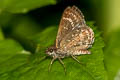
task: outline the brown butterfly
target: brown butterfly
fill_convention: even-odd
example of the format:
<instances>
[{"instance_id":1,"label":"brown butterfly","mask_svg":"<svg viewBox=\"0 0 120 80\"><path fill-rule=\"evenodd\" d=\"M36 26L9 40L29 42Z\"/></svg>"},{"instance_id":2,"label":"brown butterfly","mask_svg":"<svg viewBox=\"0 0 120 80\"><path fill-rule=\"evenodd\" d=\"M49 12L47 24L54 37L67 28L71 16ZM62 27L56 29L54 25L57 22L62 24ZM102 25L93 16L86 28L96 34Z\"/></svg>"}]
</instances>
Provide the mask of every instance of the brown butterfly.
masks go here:
<instances>
[{"instance_id":1,"label":"brown butterfly","mask_svg":"<svg viewBox=\"0 0 120 80\"><path fill-rule=\"evenodd\" d=\"M58 59L63 66L66 73L66 69L62 60L62 58L71 56L73 59L80 63L79 60L77 60L76 56L83 54L90 54L90 51L86 50L91 47L94 41L94 33L92 29L86 25L86 23L84 17L82 13L76 6L71 6L73 7L68 7L65 9L60 22L58 33L56 38L56 42L54 46L52 46L46 50L46 54L49 56L53 57L53 60L52 58L49 68L49 72L52 64L53 64L54 60Z\"/></svg>"}]
</instances>

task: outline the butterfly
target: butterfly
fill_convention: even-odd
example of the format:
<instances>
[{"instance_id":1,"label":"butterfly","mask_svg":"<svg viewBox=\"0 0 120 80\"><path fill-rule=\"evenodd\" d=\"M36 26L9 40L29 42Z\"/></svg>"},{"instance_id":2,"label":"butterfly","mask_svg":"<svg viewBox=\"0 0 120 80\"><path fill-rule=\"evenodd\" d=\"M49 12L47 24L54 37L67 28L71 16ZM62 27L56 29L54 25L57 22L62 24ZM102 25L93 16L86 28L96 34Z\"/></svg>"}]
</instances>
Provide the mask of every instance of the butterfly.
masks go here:
<instances>
[{"instance_id":1,"label":"butterfly","mask_svg":"<svg viewBox=\"0 0 120 80\"><path fill-rule=\"evenodd\" d=\"M63 58L71 56L71 57L79 63L81 62L75 57L82 54L88 54L92 53L87 49L90 48L91 48L95 38L94 37L94 33L92 29L86 25L86 23L84 17L82 13L76 6L71 6L73 7L68 7L64 10L60 23L56 39L55 45L52 46L47 49L46 52L47 55L52 57L52 59L49 66L49 72L51 68L51 66L56 59L58 59L63 66L66 73L66 69L64 64L62 60Z\"/></svg>"}]
</instances>

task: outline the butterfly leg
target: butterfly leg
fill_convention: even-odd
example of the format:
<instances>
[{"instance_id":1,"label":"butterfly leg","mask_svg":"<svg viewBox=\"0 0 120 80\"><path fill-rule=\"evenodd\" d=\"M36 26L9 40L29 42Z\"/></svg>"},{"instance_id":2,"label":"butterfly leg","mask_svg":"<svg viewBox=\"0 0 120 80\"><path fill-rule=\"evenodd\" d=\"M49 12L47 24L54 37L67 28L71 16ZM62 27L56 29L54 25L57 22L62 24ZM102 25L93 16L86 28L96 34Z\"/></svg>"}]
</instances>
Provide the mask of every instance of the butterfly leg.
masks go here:
<instances>
[{"instance_id":1,"label":"butterfly leg","mask_svg":"<svg viewBox=\"0 0 120 80\"><path fill-rule=\"evenodd\" d=\"M63 65L65 73L66 75L66 68L63 61L60 59L62 58L58 58L61 64Z\"/></svg>"},{"instance_id":2,"label":"butterfly leg","mask_svg":"<svg viewBox=\"0 0 120 80\"><path fill-rule=\"evenodd\" d=\"M51 67L53 63L56 58L53 58L50 63L49 66L49 73L51 69Z\"/></svg>"},{"instance_id":3,"label":"butterfly leg","mask_svg":"<svg viewBox=\"0 0 120 80\"><path fill-rule=\"evenodd\" d=\"M85 65L79 61L76 57L77 56L71 55L72 58L80 64Z\"/></svg>"},{"instance_id":4,"label":"butterfly leg","mask_svg":"<svg viewBox=\"0 0 120 80\"><path fill-rule=\"evenodd\" d=\"M71 55L72 58L80 64L81 64L80 61L75 57L77 56Z\"/></svg>"}]
</instances>

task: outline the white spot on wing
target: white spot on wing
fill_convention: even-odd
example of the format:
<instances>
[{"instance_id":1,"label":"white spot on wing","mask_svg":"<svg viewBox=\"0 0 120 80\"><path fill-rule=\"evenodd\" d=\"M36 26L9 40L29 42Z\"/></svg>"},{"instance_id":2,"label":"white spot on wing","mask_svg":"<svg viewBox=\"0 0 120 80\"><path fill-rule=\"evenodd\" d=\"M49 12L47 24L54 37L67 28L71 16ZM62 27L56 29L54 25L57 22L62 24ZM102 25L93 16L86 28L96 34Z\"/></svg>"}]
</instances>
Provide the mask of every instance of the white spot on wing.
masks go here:
<instances>
[{"instance_id":1,"label":"white spot on wing","mask_svg":"<svg viewBox=\"0 0 120 80\"><path fill-rule=\"evenodd\" d=\"M67 18L63 17L64 20L68 20L71 24L73 28L74 24L71 18Z\"/></svg>"}]
</instances>

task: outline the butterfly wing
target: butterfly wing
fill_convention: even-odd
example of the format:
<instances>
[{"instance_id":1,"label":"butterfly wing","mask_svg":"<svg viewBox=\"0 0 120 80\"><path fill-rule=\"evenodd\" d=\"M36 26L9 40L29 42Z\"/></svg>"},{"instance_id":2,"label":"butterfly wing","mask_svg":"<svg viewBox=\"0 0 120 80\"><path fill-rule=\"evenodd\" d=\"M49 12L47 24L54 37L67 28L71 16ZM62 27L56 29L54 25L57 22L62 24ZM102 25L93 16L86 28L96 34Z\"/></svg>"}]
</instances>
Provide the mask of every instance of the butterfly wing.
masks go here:
<instances>
[{"instance_id":1,"label":"butterfly wing","mask_svg":"<svg viewBox=\"0 0 120 80\"><path fill-rule=\"evenodd\" d=\"M74 7L67 7L63 13L62 18L60 22L60 23L57 36L56 39L56 46L57 48L61 48L62 47L61 43L62 39L63 41L65 37L73 31L75 27L83 25L85 25L85 22L83 14L81 12L77 7L73 6Z\"/></svg>"},{"instance_id":2,"label":"butterfly wing","mask_svg":"<svg viewBox=\"0 0 120 80\"><path fill-rule=\"evenodd\" d=\"M93 30L89 27L88 28L85 24L84 26L78 27L73 30L72 33L68 34L64 39L65 40L62 40L60 44L61 48L61 49L66 50L64 49L68 50L72 49L71 50L77 49L81 50L79 49L83 50L87 49L92 46L92 45L94 41L94 34Z\"/></svg>"}]
</instances>

